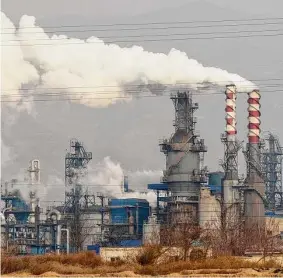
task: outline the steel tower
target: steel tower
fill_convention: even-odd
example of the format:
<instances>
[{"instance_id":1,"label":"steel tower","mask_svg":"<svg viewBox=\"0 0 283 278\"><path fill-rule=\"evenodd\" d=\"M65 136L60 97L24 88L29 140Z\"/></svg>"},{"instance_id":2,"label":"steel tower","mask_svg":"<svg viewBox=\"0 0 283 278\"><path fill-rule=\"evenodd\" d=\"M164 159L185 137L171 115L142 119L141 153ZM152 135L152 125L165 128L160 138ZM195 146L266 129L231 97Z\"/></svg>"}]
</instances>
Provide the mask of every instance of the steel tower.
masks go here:
<instances>
[{"instance_id":1,"label":"steel tower","mask_svg":"<svg viewBox=\"0 0 283 278\"><path fill-rule=\"evenodd\" d=\"M267 202L268 209L274 210L283 208L283 201L282 196L283 198L282 177L282 161L283 155L282 148L280 144L279 139L273 133L269 133L266 139L267 147L263 154L263 171L265 179L266 185L265 193Z\"/></svg>"},{"instance_id":2,"label":"steel tower","mask_svg":"<svg viewBox=\"0 0 283 278\"><path fill-rule=\"evenodd\" d=\"M82 231L83 227L81 221L82 223L82 202L89 202L88 198L89 199L93 199L93 196L83 193L82 183L82 179L86 176L87 172L87 166L89 162L92 158L92 153L86 151L82 144L76 139L72 139L70 142L70 151L66 154L65 159L65 200L64 213L70 217L71 237L71 242L76 252L80 251L82 243Z\"/></svg>"},{"instance_id":3,"label":"steel tower","mask_svg":"<svg viewBox=\"0 0 283 278\"><path fill-rule=\"evenodd\" d=\"M160 143L161 151L166 155L166 169L163 173L162 181L168 184L168 189L170 196L168 200L168 222L181 221L180 219L189 216L197 220L200 192L200 184L206 181L206 170L200 168L201 160L201 154L207 151L206 147L203 139L198 139L198 136L195 131L196 118L194 117L194 113L198 108L198 104L192 102L192 94L188 92L178 92L177 94L171 95L175 110L175 119L174 124L175 128L175 132L170 139L165 139Z\"/></svg>"},{"instance_id":4,"label":"steel tower","mask_svg":"<svg viewBox=\"0 0 283 278\"><path fill-rule=\"evenodd\" d=\"M70 142L70 151L66 154L65 159L65 178L66 192L72 191L76 188L75 187L80 185L81 180L87 173L87 166L89 162L92 158L92 153L90 152L86 152L86 151L83 145L76 139L72 139Z\"/></svg>"}]
</instances>

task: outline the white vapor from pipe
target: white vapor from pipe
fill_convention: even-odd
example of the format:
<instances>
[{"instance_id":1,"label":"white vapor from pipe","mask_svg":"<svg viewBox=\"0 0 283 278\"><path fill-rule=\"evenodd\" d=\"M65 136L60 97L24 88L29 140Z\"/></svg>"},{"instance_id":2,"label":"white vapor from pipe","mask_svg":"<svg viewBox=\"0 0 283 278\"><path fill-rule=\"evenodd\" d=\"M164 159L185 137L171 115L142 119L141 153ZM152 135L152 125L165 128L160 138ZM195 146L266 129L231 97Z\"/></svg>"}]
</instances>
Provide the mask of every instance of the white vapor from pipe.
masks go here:
<instances>
[{"instance_id":1,"label":"white vapor from pipe","mask_svg":"<svg viewBox=\"0 0 283 278\"><path fill-rule=\"evenodd\" d=\"M164 86L169 89L179 84L185 83L187 88L195 89L204 85L211 84L223 87L228 83L234 83L240 91L250 91L256 85L236 74L232 74L222 69L211 67L206 67L193 59L189 59L186 53L172 48L169 54L148 52L138 45L130 48L122 47L115 44L108 44L95 37L91 37L85 40L70 38L65 35L56 35L48 36L41 27L37 27L35 17L25 15L20 19L19 28L15 29L11 21L2 12L1 19L4 28L3 37L2 44L11 46L2 46L3 56L2 67L4 74L4 90L10 88L19 89L29 82L29 87L37 96L43 93L45 97L47 93L52 93L54 98L60 96L72 101L93 107L105 107L126 96L130 98L140 92L138 85L146 85L157 84L161 85L155 92L150 86L146 87L153 94L158 93L163 94ZM14 97L12 99L20 101L22 96ZM7 94L16 92L7 90ZM165 86L171 84L173 86Z\"/></svg>"},{"instance_id":2,"label":"white vapor from pipe","mask_svg":"<svg viewBox=\"0 0 283 278\"><path fill-rule=\"evenodd\" d=\"M123 184L124 172L120 164L116 162L112 161L110 157L105 157L102 162L99 163L92 167L89 167L87 180L85 184L90 184L95 186L94 189L96 192L100 192L110 197L117 198L138 198L147 199L151 205L155 206L156 200L156 195L152 192L147 192L141 193L146 190L146 185L149 183L159 181L162 171L141 171L131 172L127 173L129 180L129 188L133 192L123 192Z\"/></svg>"}]
</instances>

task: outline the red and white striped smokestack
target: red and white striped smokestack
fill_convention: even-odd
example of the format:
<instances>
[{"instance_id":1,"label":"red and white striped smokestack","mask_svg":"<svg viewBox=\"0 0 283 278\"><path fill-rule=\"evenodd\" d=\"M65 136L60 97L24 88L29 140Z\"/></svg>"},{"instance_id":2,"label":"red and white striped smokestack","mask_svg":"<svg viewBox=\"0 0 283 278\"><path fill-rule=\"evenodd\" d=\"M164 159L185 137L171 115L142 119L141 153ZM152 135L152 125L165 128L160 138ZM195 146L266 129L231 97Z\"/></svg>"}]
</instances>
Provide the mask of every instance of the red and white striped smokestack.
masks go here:
<instances>
[{"instance_id":1,"label":"red and white striped smokestack","mask_svg":"<svg viewBox=\"0 0 283 278\"><path fill-rule=\"evenodd\" d=\"M248 110L249 114L248 121L249 119L248 130L249 128L248 138L250 144L259 144L260 138L260 114L261 116L260 109L260 100L261 96L260 95L259 90L253 90L253 91L249 93L248 102L249 105Z\"/></svg>"},{"instance_id":2,"label":"red and white striped smokestack","mask_svg":"<svg viewBox=\"0 0 283 278\"><path fill-rule=\"evenodd\" d=\"M226 93L226 110L225 108L226 114L226 129L227 141L235 141L236 139L237 130L236 129L236 86L234 85L227 85L225 95Z\"/></svg>"}]
</instances>

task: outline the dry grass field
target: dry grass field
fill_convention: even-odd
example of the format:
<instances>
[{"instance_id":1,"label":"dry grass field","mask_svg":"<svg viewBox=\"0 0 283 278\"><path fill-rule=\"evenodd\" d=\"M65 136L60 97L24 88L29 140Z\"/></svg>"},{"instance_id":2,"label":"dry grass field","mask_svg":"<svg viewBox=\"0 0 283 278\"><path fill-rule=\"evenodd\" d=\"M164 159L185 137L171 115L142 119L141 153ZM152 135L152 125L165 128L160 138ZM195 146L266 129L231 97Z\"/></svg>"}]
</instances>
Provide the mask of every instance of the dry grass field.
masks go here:
<instances>
[{"instance_id":1,"label":"dry grass field","mask_svg":"<svg viewBox=\"0 0 283 278\"><path fill-rule=\"evenodd\" d=\"M276 277L283 276L283 269L281 263L273 259L258 262L258 260L247 260L242 258L225 256L189 261L167 261L157 262L158 252L153 248L149 249L147 248L136 257L114 262L105 262L98 256L91 252L86 252L68 255L57 255L27 256L21 257L2 255L1 262L1 272L2 276L43 276L48 277L77 276L99 277L103 276L114 277L157 276L187 276L232 277L246 276L253 277Z\"/></svg>"}]
</instances>

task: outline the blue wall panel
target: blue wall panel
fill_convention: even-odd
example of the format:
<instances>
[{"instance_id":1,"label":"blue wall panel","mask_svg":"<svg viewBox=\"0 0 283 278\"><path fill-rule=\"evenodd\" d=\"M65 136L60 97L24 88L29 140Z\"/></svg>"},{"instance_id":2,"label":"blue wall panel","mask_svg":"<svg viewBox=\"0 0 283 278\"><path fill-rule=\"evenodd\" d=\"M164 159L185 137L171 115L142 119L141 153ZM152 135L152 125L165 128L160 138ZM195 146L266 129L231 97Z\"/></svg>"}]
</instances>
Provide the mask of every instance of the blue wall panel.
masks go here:
<instances>
[{"instance_id":1,"label":"blue wall panel","mask_svg":"<svg viewBox=\"0 0 283 278\"><path fill-rule=\"evenodd\" d=\"M110 211L111 223L114 224L128 224L129 222L129 216L133 216L134 220L135 230L138 229L138 234L142 234L144 221L147 221L150 213L150 207L148 201L143 199L130 198L128 199L112 199L110 202ZM138 221L138 228L137 229L136 225ZM138 216L138 220L137 219Z\"/></svg>"}]
</instances>

